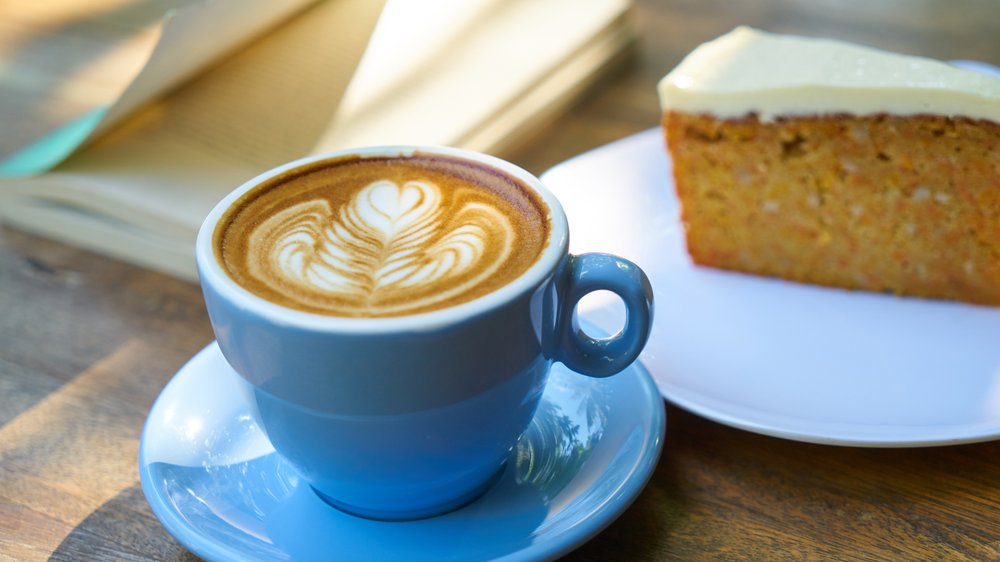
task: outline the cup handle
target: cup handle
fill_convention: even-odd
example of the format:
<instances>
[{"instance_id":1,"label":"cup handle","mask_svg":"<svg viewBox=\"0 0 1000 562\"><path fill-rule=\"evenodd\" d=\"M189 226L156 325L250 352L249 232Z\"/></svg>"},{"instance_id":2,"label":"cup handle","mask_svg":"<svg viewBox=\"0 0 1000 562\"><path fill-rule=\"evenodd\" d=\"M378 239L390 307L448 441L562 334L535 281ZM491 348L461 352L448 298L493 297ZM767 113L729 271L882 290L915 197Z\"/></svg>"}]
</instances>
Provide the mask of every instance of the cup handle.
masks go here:
<instances>
[{"instance_id":1,"label":"cup handle","mask_svg":"<svg viewBox=\"0 0 1000 562\"><path fill-rule=\"evenodd\" d=\"M648 339L653 315L653 295L650 283L644 272L629 260L608 254L591 253L567 256L558 290L555 359L577 372L595 377L605 377L618 373L630 365L639 355ZM579 325L576 312L577 303L587 294L599 290L608 290L619 296L625 304L625 325L619 333L607 338L594 338L585 333Z\"/></svg>"}]
</instances>

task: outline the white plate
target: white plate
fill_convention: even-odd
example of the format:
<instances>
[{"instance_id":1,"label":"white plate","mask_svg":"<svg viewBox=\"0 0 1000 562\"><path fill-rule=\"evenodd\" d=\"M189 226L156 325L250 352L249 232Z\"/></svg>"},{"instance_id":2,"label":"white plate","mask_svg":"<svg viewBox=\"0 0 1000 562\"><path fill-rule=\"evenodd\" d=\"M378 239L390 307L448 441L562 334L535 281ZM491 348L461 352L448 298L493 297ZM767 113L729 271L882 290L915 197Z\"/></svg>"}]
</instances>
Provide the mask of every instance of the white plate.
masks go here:
<instances>
[{"instance_id":1,"label":"white plate","mask_svg":"<svg viewBox=\"0 0 1000 562\"><path fill-rule=\"evenodd\" d=\"M661 130L655 128L580 156L547 172L542 180L557 193L569 216L572 252L606 251L632 259L646 271L654 285L656 313L650 341L641 358L668 400L702 416L750 431L809 442L867 446L909 446L949 444L992 439L1000 436L1000 308L896 297L811 286L694 266L687 255ZM623 311L614 297L603 296L580 303L584 317L606 330L616 330L623 323Z\"/></svg>"}]
</instances>

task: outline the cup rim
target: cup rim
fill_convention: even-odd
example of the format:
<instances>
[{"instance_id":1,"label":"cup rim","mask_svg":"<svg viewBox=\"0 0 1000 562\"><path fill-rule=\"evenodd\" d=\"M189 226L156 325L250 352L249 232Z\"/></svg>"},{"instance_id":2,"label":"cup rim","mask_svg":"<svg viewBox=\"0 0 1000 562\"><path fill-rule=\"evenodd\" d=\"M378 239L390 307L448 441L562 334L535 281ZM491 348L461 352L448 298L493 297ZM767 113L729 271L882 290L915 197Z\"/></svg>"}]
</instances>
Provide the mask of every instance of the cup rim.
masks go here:
<instances>
[{"instance_id":1,"label":"cup rim","mask_svg":"<svg viewBox=\"0 0 1000 562\"><path fill-rule=\"evenodd\" d=\"M205 218L198 232L196 243L196 262L200 283L211 287L234 306L257 314L273 323L327 332L386 333L405 331L428 331L458 323L500 307L522 294L535 289L555 270L568 249L568 225L565 213L557 198L535 175L512 163L493 156L465 149L429 145L382 145L332 151L300 158L268 170L246 181L219 201ZM469 160L497 168L529 185L546 203L551 228L548 242L537 260L519 276L503 286L469 301L433 311L389 317L342 317L303 311L274 303L248 291L227 274L215 257L213 240L216 227L227 209L240 197L270 179L295 169L328 159L356 156L363 158L385 156L409 156L415 153L424 153Z\"/></svg>"}]
</instances>

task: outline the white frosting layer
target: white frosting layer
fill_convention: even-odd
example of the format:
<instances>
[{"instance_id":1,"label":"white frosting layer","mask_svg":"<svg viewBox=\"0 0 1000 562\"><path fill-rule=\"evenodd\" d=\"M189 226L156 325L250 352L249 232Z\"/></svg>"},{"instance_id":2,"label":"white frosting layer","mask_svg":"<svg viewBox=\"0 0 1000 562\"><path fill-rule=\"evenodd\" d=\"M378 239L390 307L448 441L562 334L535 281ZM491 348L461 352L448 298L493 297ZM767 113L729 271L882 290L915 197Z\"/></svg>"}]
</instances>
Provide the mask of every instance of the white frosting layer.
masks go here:
<instances>
[{"instance_id":1,"label":"white frosting layer","mask_svg":"<svg viewBox=\"0 0 1000 562\"><path fill-rule=\"evenodd\" d=\"M770 34L746 27L738 27L729 33L696 48L671 72L658 85L662 109L711 114L725 118L740 117L755 112L765 121L780 115L847 113L861 115L888 113L900 115L935 114L983 119L1000 122L1000 78L956 67L930 59L891 53L832 40Z\"/></svg>"}]
</instances>

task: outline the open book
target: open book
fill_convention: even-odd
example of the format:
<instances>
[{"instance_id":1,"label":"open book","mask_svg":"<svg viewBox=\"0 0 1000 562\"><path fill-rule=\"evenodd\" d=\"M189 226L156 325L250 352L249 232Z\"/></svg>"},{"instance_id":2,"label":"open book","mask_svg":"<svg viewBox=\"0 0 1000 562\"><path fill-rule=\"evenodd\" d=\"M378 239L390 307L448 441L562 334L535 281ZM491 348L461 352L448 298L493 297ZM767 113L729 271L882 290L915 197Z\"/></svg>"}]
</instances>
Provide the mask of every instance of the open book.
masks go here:
<instances>
[{"instance_id":1,"label":"open book","mask_svg":"<svg viewBox=\"0 0 1000 562\"><path fill-rule=\"evenodd\" d=\"M134 16L136 27L110 26L115 48L102 51L102 61L117 55L113 70L133 72L114 99L84 107L64 125L15 151L0 155L0 221L187 278L194 278L193 244L200 222L216 202L242 182L274 166L311 153L376 144L427 144L459 146L488 152L502 149L560 110L635 39L627 20L628 0L388 0L175 0L167 17ZM0 104L18 104L8 91L47 104L34 109L51 111L66 106L66 100L21 88L5 89L0 72ZM29 27L44 28L45 9L19 13ZM0 64L10 59L16 46L0 39ZM12 132L10 111L0 113L0 124ZM147 10L172 3L131 1ZM39 88L72 88L75 84L47 84L41 79ZM123 1L93 0L120 10Z\"/></svg>"}]
</instances>

